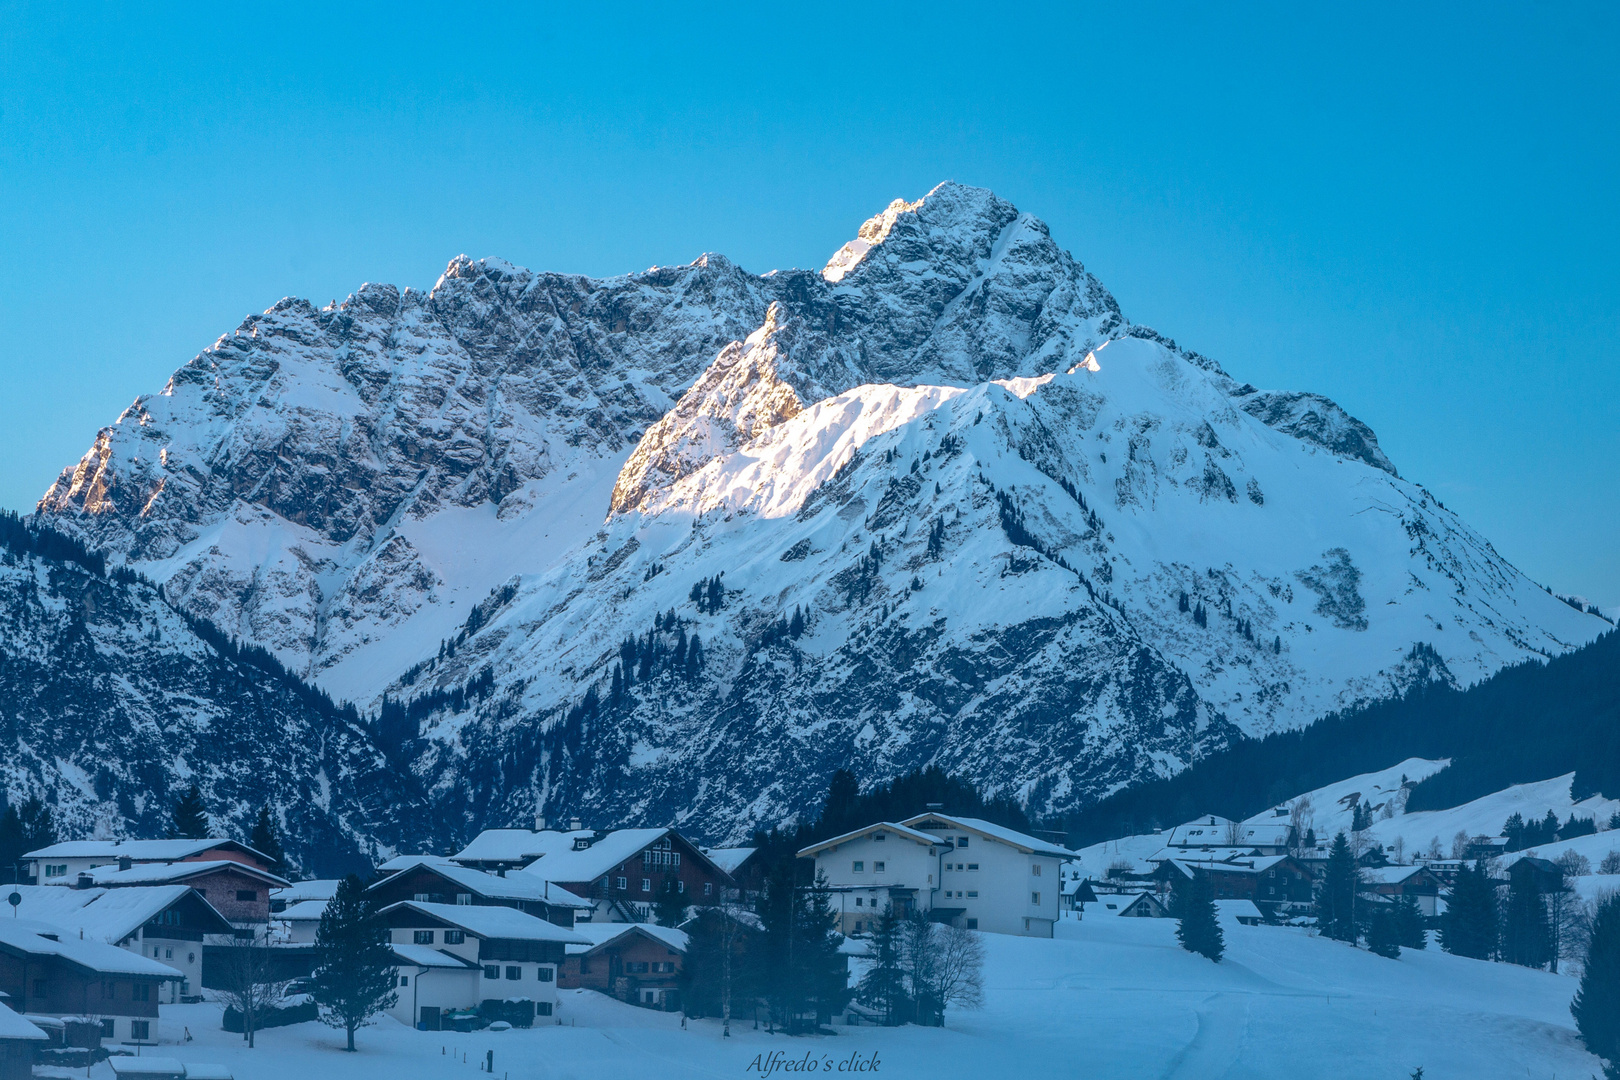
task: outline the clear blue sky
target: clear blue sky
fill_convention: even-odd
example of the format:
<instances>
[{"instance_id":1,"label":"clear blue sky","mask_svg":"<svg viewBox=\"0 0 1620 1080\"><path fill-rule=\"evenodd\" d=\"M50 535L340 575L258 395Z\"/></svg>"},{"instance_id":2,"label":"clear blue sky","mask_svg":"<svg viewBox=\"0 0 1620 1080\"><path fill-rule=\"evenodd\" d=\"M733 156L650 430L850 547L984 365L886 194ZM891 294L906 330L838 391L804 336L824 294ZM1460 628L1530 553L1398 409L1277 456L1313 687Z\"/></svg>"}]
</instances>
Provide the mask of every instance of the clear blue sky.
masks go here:
<instances>
[{"instance_id":1,"label":"clear blue sky","mask_svg":"<svg viewBox=\"0 0 1620 1080\"><path fill-rule=\"evenodd\" d=\"M1620 20L1615 5L1329 5L791 6L568 5L567 11L395 4L324 10L293 5L172 7L0 4L0 389L7 419L0 505L25 509L121 409L244 317L291 293L324 304L369 279L428 287L454 254L498 255L532 268L611 274L723 251L750 269L819 265L872 212L948 178L990 187L1037 216L1116 294L1127 314L1217 358L1241 380L1326 393L1372 425L1404 474L1425 483L1539 582L1620 605L1620 199Z\"/></svg>"}]
</instances>

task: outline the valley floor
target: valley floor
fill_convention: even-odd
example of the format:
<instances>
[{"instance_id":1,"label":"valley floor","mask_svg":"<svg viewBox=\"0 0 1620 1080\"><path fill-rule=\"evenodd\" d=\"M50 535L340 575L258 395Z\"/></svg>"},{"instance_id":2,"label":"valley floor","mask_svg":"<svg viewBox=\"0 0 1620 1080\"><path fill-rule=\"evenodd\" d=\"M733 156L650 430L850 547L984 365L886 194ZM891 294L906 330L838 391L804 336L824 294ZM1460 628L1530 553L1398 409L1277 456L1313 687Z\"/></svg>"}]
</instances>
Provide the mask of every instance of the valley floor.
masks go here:
<instances>
[{"instance_id":1,"label":"valley floor","mask_svg":"<svg viewBox=\"0 0 1620 1080\"><path fill-rule=\"evenodd\" d=\"M469 1035L416 1032L387 1019L358 1033L359 1053L343 1053L341 1033L314 1023L263 1032L254 1051L220 1029L217 1005L164 1006L161 1037L167 1044L189 1028L195 1042L144 1049L143 1053L227 1064L239 1080L396 1080L408 1078L472 1080L487 1049L495 1052L495 1075L525 1078L759 1077L754 1060L778 1051L791 1060L842 1061L877 1054L876 1076L939 1080L956 1077L1404 1078L1421 1065L1426 1080L1585 1077L1600 1073L1599 1062L1582 1048L1567 1008L1576 982L1567 976L1454 957L1432 948L1391 961L1291 928L1226 925L1227 956L1219 966L1178 949L1174 921L1093 916L1060 924L1057 941L986 935L986 1007L950 1013L945 1029L840 1027L838 1037L788 1038L734 1024L735 1038L722 1042L718 1022L696 1021L681 1031L679 1016L637 1009L588 991L563 991L562 1026ZM112 1076L107 1064L91 1070L93 1080Z\"/></svg>"}]
</instances>

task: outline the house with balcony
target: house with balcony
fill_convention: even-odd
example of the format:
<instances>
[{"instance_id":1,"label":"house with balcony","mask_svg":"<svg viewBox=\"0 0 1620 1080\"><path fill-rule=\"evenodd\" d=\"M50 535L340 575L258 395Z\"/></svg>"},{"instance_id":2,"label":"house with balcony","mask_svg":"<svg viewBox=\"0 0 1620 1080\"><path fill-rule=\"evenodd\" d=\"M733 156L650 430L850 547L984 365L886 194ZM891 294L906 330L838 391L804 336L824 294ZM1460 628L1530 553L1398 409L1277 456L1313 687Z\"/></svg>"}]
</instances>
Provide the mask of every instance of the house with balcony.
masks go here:
<instances>
[{"instance_id":1,"label":"house with balcony","mask_svg":"<svg viewBox=\"0 0 1620 1080\"><path fill-rule=\"evenodd\" d=\"M0 994L4 994L7 1005L19 1013L59 1018L92 1017L100 1026L103 1039L149 1043L155 1036L161 987L166 983L183 979L181 972L171 966L90 937L80 938L67 930L40 923L9 917L0 919Z\"/></svg>"},{"instance_id":2,"label":"house with balcony","mask_svg":"<svg viewBox=\"0 0 1620 1080\"><path fill-rule=\"evenodd\" d=\"M575 930L594 944L567 946L564 964L558 975L561 989L593 989L630 1003L666 1011L680 1008L679 981L690 938L682 929L643 923L598 923L581 925Z\"/></svg>"},{"instance_id":3,"label":"house with balcony","mask_svg":"<svg viewBox=\"0 0 1620 1080\"><path fill-rule=\"evenodd\" d=\"M509 907L570 929L578 916L589 916L595 905L560 885L530 873L499 871L492 873L474 869L442 859L418 858L406 861L390 874L370 886L367 892L380 907L406 900L430 903Z\"/></svg>"},{"instance_id":4,"label":"house with balcony","mask_svg":"<svg viewBox=\"0 0 1620 1080\"><path fill-rule=\"evenodd\" d=\"M566 844L547 838L544 844L514 845L547 849L507 878L525 875L558 885L569 893L590 902L591 907L576 914L578 921L613 922L647 922L659 893L668 882L693 905L719 904L736 883L721 867L673 828L615 830L601 834L579 830L550 837L568 837ZM477 840L468 849L477 850Z\"/></svg>"}]
</instances>

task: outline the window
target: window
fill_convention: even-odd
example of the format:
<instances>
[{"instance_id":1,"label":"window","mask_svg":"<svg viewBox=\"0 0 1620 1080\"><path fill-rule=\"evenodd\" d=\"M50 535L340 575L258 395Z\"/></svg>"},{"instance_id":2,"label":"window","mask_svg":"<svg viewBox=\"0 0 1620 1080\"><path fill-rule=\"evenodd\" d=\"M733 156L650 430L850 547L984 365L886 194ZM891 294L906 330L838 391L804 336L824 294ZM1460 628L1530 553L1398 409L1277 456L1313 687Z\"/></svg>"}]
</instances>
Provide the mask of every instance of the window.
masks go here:
<instances>
[{"instance_id":1,"label":"window","mask_svg":"<svg viewBox=\"0 0 1620 1080\"><path fill-rule=\"evenodd\" d=\"M874 861L874 873L880 873L885 872L885 861Z\"/></svg>"},{"instance_id":2,"label":"window","mask_svg":"<svg viewBox=\"0 0 1620 1080\"><path fill-rule=\"evenodd\" d=\"M855 897L855 907L863 907L863 899L860 897Z\"/></svg>"},{"instance_id":3,"label":"window","mask_svg":"<svg viewBox=\"0 0 1620 1080\"><path fill-rule=\"evenodd\" d=\"M1032 875L1037 877L1042 876L1042 866L1038 863L1031 863Z\"/></svg>"},{"instance_id":4,"label":"window","mask_svg":"<svg viewBox=\"0 0 1620 1080\"><path fill-rule=\"evenodd\" d=\"M253 902L257 900L257 890L242 890L240 889L235 891L235 897L238 902Z\"/></svg>"},{"instance_id":5,"label":"window","mask_svg":"<svg viewBox=\"0 0 1620 1080\"><path fill-rule=\"evenodd\" d=\"M855 873L860 873L864 872L864 860L856 860L852 862L852 871Z\"/></svg>"},{"instance_id":6,"label":"window","mask_svg":"<svg viewBox=\"0 0 1620 1080\"><path fill-rule=\"evenodd\" d=\"M409 985L409 978L406 976L400 976L397 984L401 987L405 987Z\"/></svg>"},{"instance_id":7,"label":"window","mask_svg":"<svg viewBox=\"0 0 1620 1080\"><path fill-rule=\"evenodd\" d=\"M132 1000L142 1002L146 1002L151 1000L151 992L152 988L151 983L132 983Z\"/></svg>"},{"instance_id":8,"label":"window","mask_svg":"<svg viewBox=\"0 0 1620 1080\"><path fill-rule=\"evenodd\" d=\"M863 926L861 920L857 920L854 925L854 932L859 933L863 932Z\"/></svg>"},{"instance_id":9,"label":"window","mask_svg":"<svg viewBox=\"0 0 1620 1080\"><path fill-rule=\"evenodd\" d=\"M150 1035L150 1022L146 1020L131 1020L131 1036L132 1040L140 1041L149 1039Z\"/></svg>"},{"instance_id":10,"label":"window","mask_svg":"<svg viewBox=\"0 0 1620 1080\"><path fill-rule=\"evenodd\" d=\"M483 975L484 979L497 980L501 977L500 965L485 965L483 969Z\"/></svg>"},{"instance_id":11,"label":"window","mask_svg":"<svg viewBox=\"0 0 1620 1080\"><path fill-rule=\"evenodd\" d=\"M685 885L683 880L677 880L677 892L684 894L685 890Z\"/></svg>"},{"instance_id":12,"label":"window","mask_svg":"<svg viewBox=\"0 0 1620 1080\"><path fill-rule=\"evenodd\" d=\"M1041 893L1037 891L1031 893L1031 904L1038 906L1041 902Z\"/></svg>"},{"instance_id":13,"label":"window","mask_svg":"<svg viewBox=\"0 0 1620 1080\"><path fill-rule=\"evenodd\" d=\"M978 922L977 918L968 918L966 921L966 928L970 930L974 930L978 929Z\"/></svg>"},{"instance_id":14,"label":"window","mask_svg":"<svg viewBox=\"0 0 1620 1080\"><path fill-rule=\"evenodd\" d=\"M966 849L969 845L970 837L964 835L957 837L957 849Z\"/></svg>"},{"instance_id":15,"label":"window","mask_svg":"<svg viewBox=\"0 0 1620 1080\"><path fill-rule=\"evenodd\" d=\"M660 962L656 965L657 972L665 974L673 974L675 970L675 965L673 961L666 961Z\"/></svg>"},{"instance_id":16,"label":"window","mask_svg":"<svg viewBox=\"0 0 1620 1080\"><path fill-rule=\"evenodd\" d=\"M552 982L554 979L554 969L549 966L542 965L537 968L537 977L540 982Z\"/></svg>"},{"instance_id":17,"label":"window","mask_svg":"<svg viewBox=\"0 0 1620 1080\"><path fill-rule=\"evenodd\" d=\"M977 890L967 890L967 898L977 898L979 894Z\"/></svg>"},{"instance_id":18,"label":"window","mask_svg":"<svg viewBox=\"0 0 1620 1080\"><path fill-rule=\"evenodd\" d=\"M886 842L887 834L883 832L874 833L872 838L874 842Z\"/></svg>"},{"instance_id":19,"label":"window","mask_svg":"<svg viewBox=\"0 0 1620 1080\"><path fill-rule=\"evenodd\" d=\"M101 1027L101 1034L103 1038L116 1038L116 1021L111 1018L105 1018L100 1021Z\"/></svg>"},{"instance_id":20,"label":"window","mask_svg":"<svg viewBox=\"0 0 1620 1080\"><path fill-rule=\"evenodd\" d=\"M507 980L518 981L522 979L522 968L518 965L507 965L505 969L505 976Z\"/></svg>"},{"instance_id":21,"label":"window","mask_svg":"<svg viewBox=\"0 0 1620 1080\"><path fill-rule=\"evenodd\" d=\"M624 965L624 969L627 974L644 974L648 973L649 967L649 962L643 961L626 961Z\"/></svg>"},{"instance_id":22,"label":"window","mask_svg":"<svg viewBox=\"0 0 1620 1080\"><path fill-rule=\"evenodd\" d=\"M713 889L713 883L705 880L703 890L703 895L707 897L712 895Z\"/></svg>"},{"instance_id":23,"label":"window","mask_svg":"<svg viewBox=\"0 0 1620 1080\"><path fill-rule=\"evenodd\" d=\"M456 896L456 905L469 906L473 904L473 897L471 893L458 893Z\"/></svg>"},{"instance_id":24,"label":"window","mask_svg":"<svg viewBox=\"0 0 1620 1080\"><path fill-rule=\"evenodd\" d=\"M45 875L47 878L54 877L62 877L67 875L67 864L46 864L45 869Z\"/></svg>"},{"instance_id":25,"label":"window","mask_svg":"<svg viewBox=\"0 0 1620 1080\"><path fill-rule=\"evenodd\" d=\"M173 951L172 947L166 947L164 950L164 959L173 959Z\"/></svg>"},{"instance_id":26,"label":"window","mask_svg":"<svg viewBox=\"0 0 1620 1080\"><path fill-rule=\"evenodd\" d=\"M616 877L616 888L620 891L624 891L628 889L627 878L623 876Z\"/></svg>"},{"instance_id":27,"label":"window","mask_svg":"<svg viewBox=\"0 0 1620 1080\"><path fill-rule=\"evenodd\" d=\"M967 863L967 870L970 872L977 872L979 869L979 863Z\"/></svg>"},{"instance_id":28,"label":"window","mask_svg":"<svg viewBox=\"0 0 1620 1080\"><path fill-rule=\"evenodd\" d=\"M431 930L415 930L413 936L413 943L419 945L433 945L435 938L435 933Z\"/></svg>"},{"instance_id":29,"label":"window","mask_svg":"<svg viewBox=\"0 0 1620 1080\"><path fill-rule=\"evenodd\" d=\"M544 1016L548 1016L552 1015L553 1005L549 1002L537 1002L535 1005L536 1015Z\"/></svg>"},{"instance_id":30,"label":"window","mask_svg":"<svg viewBox=\"0 0 1620 1080\"><path fill-rule=\"evenodd\" d=\"M421 903L431 902L431 894L425 893L417 893L413 895L413 901Z\"/></svg>"},{"instance_id":31,"label":"window","mask_svg":"<svg viewBox=\"0 0 1620 1080\"><path fill-rule=\"evenodd\" d=\"M445 930L443 940L445 945L463 944L465 940L465 932L458 930Z\"/></svg>"},{"instance_id":32,"label":"window","mask_svg":"<svg viewBox=\"0 0 1620 1080\"><path fill-rule=\"evenodd\" d=\"M643 878L641 881L641 891L646 893L651 891L651 879L647 878Z\"/></svg>"}]
</instances>

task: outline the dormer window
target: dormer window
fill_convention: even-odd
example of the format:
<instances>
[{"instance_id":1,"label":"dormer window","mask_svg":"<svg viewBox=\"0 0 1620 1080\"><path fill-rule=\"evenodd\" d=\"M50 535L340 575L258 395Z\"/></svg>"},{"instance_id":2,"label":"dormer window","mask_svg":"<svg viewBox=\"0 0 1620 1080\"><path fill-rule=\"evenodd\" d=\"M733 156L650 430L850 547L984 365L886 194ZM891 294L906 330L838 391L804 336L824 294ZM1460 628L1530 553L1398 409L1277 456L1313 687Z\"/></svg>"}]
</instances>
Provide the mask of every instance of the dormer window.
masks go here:
<instances>
[{"instance_id":1,"label":"dormer window","mask_svg":"<svg viewBox=\"0 0 1620 1080\"><path fill-rule=\"evenodd\" d=\"M970 837L964 835L957 837L957 849L968 848Z\"/></svg>"},{"instance_id":2,"label":"dormer window","mask_svg":"<svg viewBox=\"0 0 1620 1080\"><path fill-rule=\"evenodd\" d=\"M591 840L587 837L576 837L573 842L573 850L578 851L582 851L588 849L591 845Z\"/></svg>"}]
</instances>

